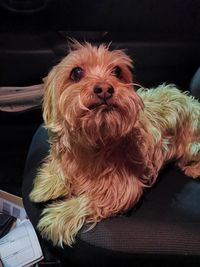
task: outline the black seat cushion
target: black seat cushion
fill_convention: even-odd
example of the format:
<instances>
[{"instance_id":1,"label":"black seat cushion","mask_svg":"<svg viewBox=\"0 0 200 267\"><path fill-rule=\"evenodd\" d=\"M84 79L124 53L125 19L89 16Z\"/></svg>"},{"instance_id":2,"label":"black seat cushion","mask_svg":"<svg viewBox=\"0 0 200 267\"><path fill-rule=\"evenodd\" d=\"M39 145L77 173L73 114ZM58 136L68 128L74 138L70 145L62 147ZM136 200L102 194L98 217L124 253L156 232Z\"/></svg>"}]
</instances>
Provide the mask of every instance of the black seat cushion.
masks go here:
<instances>
[{"instance_id":1,"label":"black seat cushion","mask_svg":"<svg viewBox=\"0 0 200 267\"><path fill-rule=\"evenodd\" d=\"M200 210L199 206L200 200L200 182L187 177L171 162L160 175L157 182L154 187L146 191L138 205L124 215L107 219L97 224L95 228L87 232L81 231L78 235L75 245L71 248L67 247L62 248L54 247L55 251L63 262L65 262L63 266L112 266L143 266L200 266ZM48 153L49 148L47 131L41 126L37 131L34 137L28 154L24 176L23 187L23 198L25 207L28 215L35 228L36 228L43 206L29 201L29 194L32 188L33 180L40 164ZM47 243L52 246L51 242Z\"/></svg>"}]
</instances>

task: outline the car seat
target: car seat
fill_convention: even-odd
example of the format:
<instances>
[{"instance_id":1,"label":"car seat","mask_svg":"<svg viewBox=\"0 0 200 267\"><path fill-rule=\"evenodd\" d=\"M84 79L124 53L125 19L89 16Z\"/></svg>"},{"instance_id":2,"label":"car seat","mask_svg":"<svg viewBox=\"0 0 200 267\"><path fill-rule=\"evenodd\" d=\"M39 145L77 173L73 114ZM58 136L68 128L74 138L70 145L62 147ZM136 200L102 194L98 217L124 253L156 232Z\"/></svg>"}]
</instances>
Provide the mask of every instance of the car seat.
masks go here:
<instances>
[{"instance_id":1,"label":"car seat","mask_svg":"<svg viewBox=\"0 0 200 267\"><path fill-rule=\"evenodd\" d=\"M72 248L65 246L62 248L53 246L50 241L45 241L45 247L50 248L56 258L60 260L61 266L93 266L97 267L114 266L176 266L196 266L200 265L200 210L199 206L200 200L200 183L198 179L195 180L185 176L182 171L177 168L174 163L170 163L160 174L156 183L152 188L147 190L138 204L131 210L123 215L107 219L100 222L91 230L87 232L80 231ZM36 175L38 168L48 153L49 147L47 130L41 125L36 132L34 136L28 153L24 175L23 188L23 195L24 205L28 215L37 232L37 225L40 215L45 204L36 204L31 202L29 198L29 194L33 186L33 180ZM200 88L200 76L195 78L192 83L195 88ZM41 239L39 232L38 237Z\"/></svg>"}]
</instances>

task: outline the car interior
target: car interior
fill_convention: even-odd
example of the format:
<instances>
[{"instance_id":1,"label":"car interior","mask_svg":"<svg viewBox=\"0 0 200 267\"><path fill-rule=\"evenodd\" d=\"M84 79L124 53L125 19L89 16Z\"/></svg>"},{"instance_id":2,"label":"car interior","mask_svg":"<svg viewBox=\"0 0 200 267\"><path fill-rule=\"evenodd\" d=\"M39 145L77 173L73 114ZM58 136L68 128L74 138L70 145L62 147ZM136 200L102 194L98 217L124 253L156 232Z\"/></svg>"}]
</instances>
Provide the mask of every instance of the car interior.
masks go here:
<instances>
[{"instance_id":1,"label":"car interior","mask_svg":"<svg viewBox=\"0 0 200 267\"><path fill-rule=\"evenodd\" d=\"M142 198L136 206L125 214L104 220L96 225L93 230L86 232L81 230L73 247L56 247L49 241L43 240L37 230L37 224L41 213L44 206L35 204L30 201L29 196L37 170L49 149L48 134L43 125L42 108L43 86L43 80L51 69L55 65L68 53L68 43L72 38L82 42L86 41L98 46L102 43L110 44L111 49L124 49L133 60L134 67L133 74L134 82L148 88L157 86L163 83L174 84L182 91L189 91L196 99L200 98L200 1L176 0L163 1L155 0L128 0L122 1L116 0L88 1L54 0L1 0L0 5L0 146L0 189L23 198L25 209L38 235L45 258L38 266L118 266L200 266L200 182L185 176L173 162L169 163L160 174L158 180L153 188L147 190Z\"/></svg>"}]
</instances>

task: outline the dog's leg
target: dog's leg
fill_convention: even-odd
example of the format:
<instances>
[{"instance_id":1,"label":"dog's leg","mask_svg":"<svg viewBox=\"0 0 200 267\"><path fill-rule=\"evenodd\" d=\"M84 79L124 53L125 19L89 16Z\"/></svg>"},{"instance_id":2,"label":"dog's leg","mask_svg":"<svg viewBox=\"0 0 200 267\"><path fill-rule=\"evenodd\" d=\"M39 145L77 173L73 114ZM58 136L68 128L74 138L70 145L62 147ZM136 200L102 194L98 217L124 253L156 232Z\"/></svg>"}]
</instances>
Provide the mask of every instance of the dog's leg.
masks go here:
<instances>
[{"instance_id":1,"label":"dog's leg","mask_svg":"<svg viewBox=\"0 0 200 267\"><path fill-rule=\"evenodd\" d=\"M44 210L41 218L38 225L38 229L43 237L48 240L52 240L54 245L58 245L62 246L65 244L70 246L74 243L76 235L83 225L89 213L88 205L88 201L87 197L83 196L76 197L63 201L58 201L54 203L47 206Z\"/></svg>"},{"instance_id":2,"label":"dog's leg","mask_svg":"<svg viewBox=\"0 0 200 267\"><path fill-rule=\"evenodd\" d=\"M30 194L30 199L34 202L45 202L49 200L68 195L69 191L68 185L63 173L59 167L59 164L54 160L50 161L48 161L42 165L42 166L34 181L34 186L32 191Z\"/></svg>"},{"instance_id":3,"label":"dog's leg","mask_svg":"<svg viewBox=\"0 0 200 267\"><path fill-rule=\"evenodd\" d=\"M186 175L195 178L200 177L200 142L192 142L194 143L190 143L187 147L184 155L181 159L178 165L184 171Z\"/></svg>"}]
</instances>

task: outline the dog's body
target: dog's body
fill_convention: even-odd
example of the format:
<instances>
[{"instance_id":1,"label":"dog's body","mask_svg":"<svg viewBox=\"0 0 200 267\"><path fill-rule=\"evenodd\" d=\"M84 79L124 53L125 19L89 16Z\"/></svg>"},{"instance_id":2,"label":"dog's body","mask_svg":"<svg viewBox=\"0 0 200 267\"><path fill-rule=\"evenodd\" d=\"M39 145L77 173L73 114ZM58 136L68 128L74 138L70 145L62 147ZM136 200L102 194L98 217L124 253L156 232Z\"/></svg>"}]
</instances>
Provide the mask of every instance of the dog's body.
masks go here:
<instances>
[{"instance_id":1,"label":"dog's body","mask_svg":"<svg viewBox=\"0 0 200 267\"><path fill-rule=\"evenodd\" d=\"M172 159L178 160L178 165L187 175L195 178L200 176L200 103L192 97L182 93L172 85L163 85L153 89L139 89L136 94L132 81L132 76L129 69L132 65L130 58L121 50L109 51L105 46L93 47L87 43L83 45L76 43L76 48L57 66L50 73L47 79L44 100L44 114L45 126L49 130L51 147L49 155L39 172L34 183L34 188L30 196L33 202L45 202L49 200L55 200L45 208L38 227L44 237L51 240L56 244L72 244L77 233L85 223L95 223L105 218L124 212L130 208L139 200L144 188L152 185L155 181L159 171L166 162Z\"/></svg>"}]
</instances>

